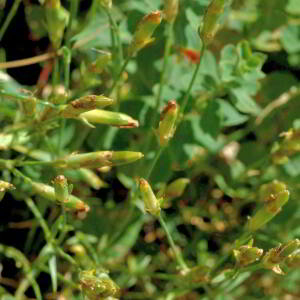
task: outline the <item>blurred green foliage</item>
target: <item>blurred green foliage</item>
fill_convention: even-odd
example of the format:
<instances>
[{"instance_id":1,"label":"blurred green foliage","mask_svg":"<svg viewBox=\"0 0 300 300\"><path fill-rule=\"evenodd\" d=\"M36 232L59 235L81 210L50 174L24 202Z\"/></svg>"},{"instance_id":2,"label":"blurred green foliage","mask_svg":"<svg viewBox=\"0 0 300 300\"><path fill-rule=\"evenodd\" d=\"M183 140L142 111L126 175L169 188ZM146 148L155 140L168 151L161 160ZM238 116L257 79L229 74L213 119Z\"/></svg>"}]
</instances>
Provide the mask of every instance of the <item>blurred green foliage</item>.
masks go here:
<instances>
[{"instance_id":1,"label":"blurred green foliage","mask_svg":"<svg viewBox=\"0 0 300 300\"><path fill-rule=\"evenodd\" d=\"M298 203L300 192L300 0L206 0L174 1L152 0L86 1L74 0L0 1L0 40L5 40L11 27L17 35L19 18L25 18L28 28L28 39L37 44L42 40L47 41L47 51L25 60L5 61L11 50L4 42L0 49L0 210L5 222L0 224L0 300L43 299L159 299L163 300L206 299L241 299L290 300L299 299L300 209ZM22 78L13 75L10 69L39 64L40 72L35 85L21 84ZM103 95L108 104L96 103L94 95ZM139 182L145 183L148 192L140 193ZM177 102L178 110L170 117L170 110ZM166 141L160 143L162 131ZM32 75L23 73L23 79ZM156 213L150 214L152 205Z\"/></svg>"}]
</instances>

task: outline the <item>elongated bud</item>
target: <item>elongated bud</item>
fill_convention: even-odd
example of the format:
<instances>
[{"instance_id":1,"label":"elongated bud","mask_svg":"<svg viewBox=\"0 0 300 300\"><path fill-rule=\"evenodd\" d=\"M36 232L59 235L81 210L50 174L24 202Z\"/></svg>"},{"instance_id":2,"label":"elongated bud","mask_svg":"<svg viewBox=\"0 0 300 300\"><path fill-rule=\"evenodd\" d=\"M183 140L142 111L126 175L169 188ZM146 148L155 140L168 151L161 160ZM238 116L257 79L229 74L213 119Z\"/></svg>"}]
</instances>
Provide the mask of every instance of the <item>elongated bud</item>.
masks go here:
<instances>
[{"instance_id":1,"label":"elongated bud","mask_svg":"<svg viewBox=\"0 0 300 300\"><path fill-rule=\"evenodd\" d=\"M246 226L246 230L253 232L257 230L267 223L281 211L281 207L286 204L289 198L289 192L285 184L281 182L274 180L273 182L262 186L260 192L260 198L264 198L265 202L264 206L247 222Z\"/></svg>"},{"instance_id":2,"label":"elongated bud","mask_svg":"<svg viewBox=\"0 0 300 300\"><path fill-rule=\"evenodd\" d=\"M75 118L79 116L82 113L89 111L94 110L98 108L102 108L106 106L114 104L114 100L110 98L106 97L102 95L96 96L98 95L87 95L89 96L85 96L73 101L66 105L64 105L60 113L62 117L69 118Z\"/></svg>"},{"instance_id":3,"label":"elongated bud","mask_svg":"<svg viewBox=\"0 0 300 300\"><path fill-rule=\"evenodd\" d=\"M258 260L259 260L263 253L263 250L256 247L253 247L249 245L245 245L240 247L236 250L233 250L234 255L239 266L245 266L255 262Z\"/></svg>"},{"instance_id":4,"label":"elongated bud","mask_svg":"<svg viewBox=\"0 0 300 300\"><path fill-rule=\"evenodd\" d=\"M229 0L212 0L212 1L208 7L203 19L203 23L202 27L200 31L200 36L204 44L207 44L211 42L214 38L219 28L220 24L219 25L220 18L224 11L225 3Z\"/></svg>"},{"instance_id":5,"label":"elongated bud","mask_svg":"<svg viewBox=\"0 0 300 300\"><path fill-rule=\"evenodd\" d=\"M110 9L112 6L112 0L99 0L100 5L103 7Z\"/></svg>"},{"instance_id":6,"label":"elongated bud","mask_svg":"<svg viewBox=\"0 0 300 300\"><path fill-rule=\"evenodd\" d=\"M89 206L85 203L75 196L71 195L68 196L68 200L64 202L57 201L57 197L54 188L48 185L42 183L34 182L30 182L33 191L40 196L41 196L50 201L58 203L64 206L67 210L75 212L83 216L90 210Z\"/></svg>"},{"instance_id":7,"label":"elongated bud","mask_svg":"<svg viewBox=\"0 0 300 300\"><path fill-rule=\"evenodd\" d=\"M191 181L187 178L179 178L177 179L168 185L165 191L165 197L170 199L178 197L180 197L183 193L186 187L190 182Z\"/></svg>"},{"instance_id":8,"label":"elongated bud","mask_svg":"<svg viewBox=\"0 0 300 300\"><path fill-rule=\"evenodd\" d=\"M112 59L112 54L109 52L103 52L94 62L93 61L89 67L88 66L89 71L97 73L101 73L104 69L109 63Z\"/></svg>"},{"instance_id":9,"label":"elongated bud","mask_svg":"<svg viewBox=\"0 0 300 300\"><path fill-rule=\"evenodd\" d=\"M162 113L161 120L159 123L159 126L157 131L159 139L159 142L161 146L166 146L171 138L172 138L175 132L176 128L176 122L179 110L176 101L169 101Z\"/></svg>"},{"instance_id":10,"label":"elongated bud","mask_svg":"<svg viewBox=\"0 0 300 300\"><path fill-rule=\"evenodd\" d=\"M149 184L145 179L141 178L140 178L139 182L140 190L145 207L145 210L151 214L155 216L159 216L160 214L160 210L161 210L159 201L156 197L152 190L151 186Z\"/></svg>"},{"instance_id":11,"label":"elongated bud","mask_svg":"<svg viewBox=\"0 0 300 300\"><path fill-rule=\"evenodd\" d=\"M5 194L7 190L11 190L15 189L15 186L12 184L8 182L0 180L0 202L3 199Z\"/></svg>"},{"instance_id":12,"label":"elongated bud","mask_svg":"<svg viewBox=\"0 0 300 300\"><path fill-rule=\"evenodd\" d=\"M61 168L98 168L106 166L114 166L126 164L131 163L143 157L143 155L141 152L123 151L96 151L98 152L93 152L82 154L72 154L56 161L54 163L55 166Z\"/></svg>"},{"instance_id":13,"label":"elongated bud","mask_svg":"<svg viewBox=\"0 0 300 300\"><path fill-rule=\"evenodd\" d=\"M179 1L177 0L164 0L164 9L163 11L165 20L168 22L173 23L175 20L178 14L179 6Z\"/></svg>"},{"instance_id":14,"label":"elongated bud","mask_svg":"<svg viewBox=\"0 0 300 300\"><path fill-rule=\"evenodd\" d=\"M125 114L103 110L97 109L96 109L80 114L79 118L80 117L86 120L90 123L103 124L114 126L122 128L134 128L139 127L139 122L136 120Z\"/></svg>"},{"instance_id":15,"label":"elongated bud","mask_svg":"<svg viewBox=\"0 0 300 300\"><path fill-rule=\"evenodd\" d=\"M137 26L136 30L134 33L133 39L129 47L128 51L130 56L134 55L137 52L153 41L152 35L155 30L159 24L160 24L162 19L162 15L161 11L154 11L147 15L142 18L142 19Z\"/></svg>"},{"instance_id":16,"label":"elongated bud","mask_svg":"<svg viewBox=\"0 0 300 300\"><path fill-rule=\"evenodd\" d=\"M287 257L300 248L300 240L296 239L283 244L282 244L277 247L270 249L263 258L262 263L264 267L268 269L272 269L275 273L281 274L283 273L278 265L283 262Z\"/></svg>"},{"instance_id":17,"label":"elongated bud","mask_svg":"<svg viewBox=\"0 0 300 300\"><path fill-rule=\"evenodd\" d=\"M80 172L81 178L82 180L88 184L93 188L97 190L104 187L108 187L108 184L104 181L91 170L89 169L82 168L78 170Z\"/></svg>"},{"instance_id":18,"label":"elongated bud","mask_svg":"<svg viewBox=\"0 0 300 300\"><path fill-rule=\"evenodd\" d=\"M68 184L66 176L60 175L56 177L55 177L52 182L54 186L55 193L56 199L59 202L64 203L68 201L69 195Z\"/></svg>"},{"instance_id":19,"label":"elongated bud","mask_svg":"<svg viewBox=\"0 0 300 300\"><path fill-rule=\"evenodd\" d=\"M300 251L295 251L295 252L289 255L284 261L285 265L290 268L300 268Z\"/></svg>"},{"instance_id":20,"label":"elongated bud","mask_svg":"<svg viewBox=\"0 0 300 300\"><path fill-rule=\"evenodd\" d=\"M276 145L275 149L273 150L272 157L274 163L279 164L283 164L287 162L291 156L299 152L300 152L300 130L290 129L289 131L285 132L280 135L283 139L280 143Z\"/></svg>"},{"instance_id":21,"label":"elongated bud","mask_svg":"<svg viewBox=\"0 0 300 300\"><path fill-rule=\"evenodd\" d=\"M79 281L81 285L83 293L87 296L88 299L93 300L101 299L105 299L109 297L120 297L120 289L114 281L104 272L98 272L94 270L89 270L80 272L79 277Z\"/></svg>"},{"instance_id":22,"label":"elongated bud","mask_svg":"<svg viewBox=\"0 0 300 300\"><path fill-rule=\"evenodd\" d=\"M46 28L47 28L50 40L56 50L60 47L62 39L63 39L64 31L68 23L69 19L69 14L67 10L63 8L60 4L60 1L56 0L52 0L54 1L47 1L45 4L45 13L47 24Z\"/></svg>"}]
</instances>

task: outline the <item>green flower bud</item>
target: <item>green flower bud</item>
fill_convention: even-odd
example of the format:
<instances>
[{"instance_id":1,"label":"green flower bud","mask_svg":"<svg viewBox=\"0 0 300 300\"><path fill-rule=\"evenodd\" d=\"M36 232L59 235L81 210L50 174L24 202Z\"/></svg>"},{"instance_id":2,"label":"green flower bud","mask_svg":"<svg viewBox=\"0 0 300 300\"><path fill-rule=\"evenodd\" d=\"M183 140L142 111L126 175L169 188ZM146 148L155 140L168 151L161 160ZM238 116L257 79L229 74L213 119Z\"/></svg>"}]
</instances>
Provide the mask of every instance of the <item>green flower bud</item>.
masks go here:
<instances>
[{"instance_id":1,"label":"green flower bud","mask_svg":"<svg viewBox=\"0 0 300 300\"><path fill-rule=\"evenodd\" d=\"M238 248L240 249L237 250L233 250L234 255L239 266L243 266L242 267L250 264L258 260L259 260L263 253L263 250L256 247L254 247L247 245L245 245Z\"/></svg>"},{"instance_id":2,"label":"green flower bud","mask_svg":"<svg viewBox=\"0 0 300 300\"><path fill-rule=\"evenodd\" d=\"M167 105L164 109L162 113L161 120L159 123L159 126L157 131L159 139L159 142L161 146L166 146L169 141L173 136L175 132L176 128L176 122L179 110L176 101L169 101Z\"/></svg>"},{"instance_id":3,"label":"green flower bud","mask_svg":"<svg viewBox=\"0 0 300 300\"><path fill-rule=\"evenodd\" d=\"M89 71L97 73L101 73L103 70L108 64L112 59L112 54L109 52L104 52L93 62L92 62L88 69L89 69Z\"/></svg>"},{"instance_id":4,"label":"green flower bud","mask_svg":"<svg viewBox=\"0 0 300 300\"><path fill-rule=\"evenodd\" d=\"M0 202L3 199L5 194L7 190L11 190L15 189L15 186L12 184L8 182L0 180Z\"/></svg>"},{"instance_id":5,"label":"green flower bud","mask_svg":"<svg viewBox=\"0 0 300 300\"><path fill-rule=\"evenodd\" d=\"M291 129L287 132L285 132L280 135L284 139L273 149L272 158L275 164L283 164L287 162L291 156L299 152L300 152L300 130Z\"/></svg>"},{"instance_id":6,"label":"green flower bud","mask_svg":"<svg viewBox=\"0 0 300 300\"><path fill-rule=\"evenodd\" d=\"M102 108L106 106L114 104L114 100L110 98L106 97L102 95L96 96L98 95L87 95L89 96L85 96L73 101L66 105L63 105L63 107L60 112L61 116L67 118L74 118L78 117L81 113L83 113L87 111L94 110L98 108Z\"/></svg>"},{"instance_id":7,"label":"green flower bud","mask_svg":"<svg viewBox=\"0 0 300 300\"><path fill-rule=\"evenodd\" d=\"M282 272L279 266L279 264L283 262L286 258L300 248L300 240L296 239L283 244L282 244L277 247L270 249L263 258L262 263L265 268L270 269L277 273L282 274Z\"/></svg>"},{"instance_id":8,"label":"green flower bud","mask_svg":"<svg viewBox=\"0 0 300 300\"><path fill-rule=\"evenodd\" d=\"M177 0L164 0L164 9L163 11L165 20L168 22L173 23L175 20L178 14L179 6L179 1Z\"/></svg>"},{"instance_id":9,"label":"green flower bud","mask_svg":"<svg viewBox=\"0 0 300 300\"><path fill-rule=\"evenodd\" d=\"M135 32L134 33L133 39L129 47L128 51L130 56L134 55L137 52L143 48L150 43L155 39L151 37L153 33L157 27L161 22L162 18L162 14L161 11L154 11L147 15L142 18L142 19L137 26L137 28Z\"/></svg>"},{"instance_id":10,"label":"green flower bud","mask_svg":"<svg viewBox=\"0 0 300 300\"><path fill-rule=\"evenodd\" d=\"M34 182L30 182L33 192L44 198L53 202L57 202L57 203L63 205L66 210L72 211L81 215L85 215L89 210L90 209L88 205L75 196L71 195L69 195L67 201L61 202L62 201L57 201L57 196L53 187L50 186L42 183Z\"/></svg>"},{"instance_id":11,"label":"green flower bud","mask_svg":"<svg viewBox=\"0 0 300 300\"><path fill-rule=\"evenodd\" d=\"M93 152L82 154L72 154L63 158L57 160L54 163L55 166L61 168L100 168L106 166L114 166L126 164L131 163L143 157L143 154L139 152L125 151L96 151L98 152Z\"/></svg>"},{"instance_id":12,"label":"green flower bud","mask_svg":"<svg viewBox=\"0 0 300 300\"><path fill-rule=\"evenodd\" d=\"M63 39L64 31L69 21L69 14L67 10L63 8L60 4L60 1L49 1L46 3L45 14L47 23L47 27L46 27L48 31L49 37L55 49L59 48Z\"/></svg>"},{"instance_id":13,"label":"green flower bud","mask_svg":"<svg viewBox=\"0 0 300 300\"><path fill-rule=\"evenodd\" d=\"M66 177L62 175L59 175L55 177L52 182L53 183L55 192L56 200L63 203L67 202L69 197L69 192L67 179Z\"/></svg>"},{"instance_id":14,"label":"green flower bud","mask_svg":"<svg viewBox=\"0 0 300 300\"><path fill-rule=\"evenodd\" d=\"M246 228L249 232L253 232L257 230L267 223L281 211L281 207L286 204L289 198L289 192L285 184L275 180L271 183L262 186L260 192L260 198L264 198L265 202L264 206L246 223Z\"/></svg>"},{"instance_id":15,"label":"green flower bud","mask_svg":"<svg viewBox=\"0 0 300 300\"><path fill-rule=\"evenodd\" d=\"M140 178L139 182L140 190L145 207L145 210L151 214L155 216L159 216L160 214L160 210L161 210L159 201L156 197L152 190L151 186L149 184L145 179L141 178Z\"/></svg>"},{"instance_id":16,"label":"green flower bud","mask_svg":"<svg viewBox=\"0 0 300 300\"><path fill-rule=\"evenodd\" d=\"M165 196L170 199L173 198L180 197L183 193L186 187L190 182L191 181L187 178L178 178L167 186L165 192Z\"/></svg>"},{"instance_id":17,"label":"green flower bud","mask_svg":"<svg viewBox=\"0 0 300 300\"><path fill-rule=\"evenodd\" d=\"M111 279L109 277L106 272L97 272L95 269L80 272L79 277L79 281L81 285L83 293L87 296L89 300L96 300L105 299L108 297L120 297L120 289L115 282Z\"/></svg>"},{"instance_id":18,"label":"green flower bud","mask_svg":"<svg viewBox=\"0 0 300 300\"><path fill-rule=\"evenodd\" d=\"M106 8L110 9L112 6L112 0L99 0L100 5Z\"/></svg>"},{"instance_id":19,"label":"green flower bud","mask_svg":"<svg viewBox=\"0 0 300 300\"><path fill-rule=\"evenodd\" d=\"M139 127L139 122L136 120L125 114L114 112L104 110L96 109L80 114L79 117L84 119L90 123L104 124L109 125L116 126L122 128L134 128Z\"/></svg>"},{"instance_id":20,"label":"green flower bud","mask_svg":"<svg viewBox=\"0 0 300 300\"><path fill-rule=\"evenodd\" d=\"M219 25L220 18L224 11L225 3L229 0L212 0L212 1L208 7L203 20L203 25L200 31L200 36L204 44L207 44L213 40L219 28L220 24Z\"/></svg>"}]
</instances>

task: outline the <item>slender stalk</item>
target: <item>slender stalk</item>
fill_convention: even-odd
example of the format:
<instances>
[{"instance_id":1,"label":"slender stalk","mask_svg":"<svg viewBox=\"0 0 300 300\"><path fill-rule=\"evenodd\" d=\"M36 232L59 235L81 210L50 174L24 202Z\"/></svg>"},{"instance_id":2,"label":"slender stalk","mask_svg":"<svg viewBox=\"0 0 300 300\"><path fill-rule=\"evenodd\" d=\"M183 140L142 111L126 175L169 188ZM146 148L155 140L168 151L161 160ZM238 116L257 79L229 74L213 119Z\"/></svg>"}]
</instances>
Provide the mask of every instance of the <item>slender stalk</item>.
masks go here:
<instances>
[{"instance_id":1,"label":"slender stalk","mask_svg":"<svg viewBox=\"0 0 300 300\"><path fill-rule=\"evenodd\" d=\"M169 23L171 24L165 24L168 26L167 29L167 37L164 50L163 65L162 70L160 76L160 81L158 93L157 92L155 103L155 108L151 117L150 122L150 128L154 126L158 118L158 114L157 114L161 104L161 100L164 86L165 82L165 74L167 69L168 63L168 59L169 57L172 44L172 39L173 39L172 35L173 31L173 23ZM152 132L150 129L146 137L146 142L144 147L142 150L143 153L148 153L151 144L152 138ZM150 173L149 175L146 179L150 177ZM152 169L150 172L151 173Z\"/></svg>"},{"instance_id":2,"label":"slender stalk","mask_svg":"<svg viewBox=\"0 0 300 300\"><path fill-rule=\"evenodd\" d=\"M73 21L75 20L78 12L79 4L79 0L72 0L70 6L70 18L66 35L67 39L67 40L66 44L68 48L69 47L71 42L70 39L70 34L72 30Z\"/></svg>"},{"instance_id":3,"label":"slender stalk","mask_svg":"<svg viewBox=\"0 0 300 300\"><path fill-rule=\"evenodd\" d=\"M202 42L202 44L200 52L200 56L199 61L194 71L192 78L190 82L187 90L184 97L183 101L181 105L181 109L180 109L182 114L184 113L187 105L191 90L194 84L199 71L203 55L205 51L205 43Z\"/></svg>"},{"instance_id":4,"label":"slender stalk","mask_svg":"<svg viewBox=\"0 0 300 300\"><path fill-rule=\"evenodd\" d=\"M42 62L53 58L57 56L56 52L49 52L51 53L47 53L40 55L24 59L16 60L13 61L0 63L0 69L4 69L20 67L34 64Z\"/></svg>"},{"instance_id":5,"label":"slender stalk","mask_svg":"<svg viewBox=\"0 0 300 300\"><path fill-rule=\"evenodd\" d=\"M0 30L0 41L1 41L10 23L15 15L22 0L15 0L6 19L5 20Z\"/></svg>"},{"instance_id":6,"label":"slender stalk","mask_svg":"<svg viewBox=\"0 0 300 300\"><path fill-rule=\"evenodd\" d=\"M167 28L167 37L165 46L164 51L163 65L161 74L160 79L159 89L157 94L155 103L156 103L155 109L152 115L151 121L150 122L151 126L153 126L157 120L157 113L159 109L161 104L161 100L166 78L165 77L167 69L168 63L168 59L169 57L172 44L173 36L173 23L169 23L171 24L166 24Z\"/></svg>"},{"instance_id":7,"label":"slender stalk","mask_svg":"<svg viewBox=\"0 0 300 300\"><path fill-rule=\"evenodd\" d=\"M112 40L113 44L112 43L113 48L116 53L115 68L116 71L117 69L117 74L119 74L114 80L118 82L127 65L127 63L122 71L121 67L123 59L123 50L121 41L120 36L120 32L118 26L115 21L111 14L109 9L104 9L108 17L111 29ZM117 112L119 107L120 89L120 85L116 83L117 87L116 106L116 110ZM116 46L114 45L115 43L116 41Z\"/></svg>"},{"instance_id":8,"label":"slender stalk","mask_svg":"<svg viewBox=\"0 0 300 300\"><path fill-rule=\"evenodd\" d=\"M184 271L188 271L189 269L185 263L180 252L177 250L174 242L172 237L164 220L163 219L162 215L160 213L160 217L159 215L158 219L165 232L167 236L168 241L175 255L176 259L176 260L178 264L181 268Z\"/></svg>"},{"instance_id":9,"label":"slender stalk","mask_svg":"<svg viewBox=\"0 0 300 300\"><path fill-rule=\"evenodd\" d=\"M165 148L166 147L161 147L157 152L154 159L153 160L150 166L146 176L145 179L147 180L149 179L154 168L161 155Z\"/></svg>"},{"instance_id":10,"label":"slender stalk","mask_svg":"<svg viewBox=\"0 0 300 300\"><path fill-rule=\"evenodd\" d=\"M42 229L44 232L45 238L47 242L52 242L52 235L50 230L46 222L40 212L31 198L25 198L25 201L27 205L30 209L39 223L42 228Z\"/></svg>"},{"instance_id":11,"label":"slender stalk","mask_svg":"<svg viewBox=\"0 0 300 300\"><path fill-rule=\"evenodd\" d=\"M127 66L131 58L131 56L128 56L124 62L120 71L116 77L112 86L109 90L108 92L108 96L111 95L111 94L114 90L119 82L123 73Z\"/></svg>"}]
</instances>

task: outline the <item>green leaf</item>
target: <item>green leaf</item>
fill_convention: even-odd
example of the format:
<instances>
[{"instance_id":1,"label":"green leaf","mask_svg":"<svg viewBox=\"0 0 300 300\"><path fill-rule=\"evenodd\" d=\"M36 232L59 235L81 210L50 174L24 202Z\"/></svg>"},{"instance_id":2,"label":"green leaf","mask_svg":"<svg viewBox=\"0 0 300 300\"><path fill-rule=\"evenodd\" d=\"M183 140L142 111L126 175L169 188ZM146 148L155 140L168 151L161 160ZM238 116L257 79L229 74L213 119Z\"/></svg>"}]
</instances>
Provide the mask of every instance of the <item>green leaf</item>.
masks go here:
<instances>
[{"instance_id":1,"label":"green leaf","mask_svg":"<svg viewBox=\"0 0 300 300\"><path fill-rule=\"evenodd\" d=\"M245 90L241 87L239 88L235 88L230 90L230 97L237 109L242 112L253 115L257 115L259 114L261 110L257 103L253 100Z\"/></svg>"},{"instance_id":2,"label":"green leaf","mask_svg":"<svg viewBox=\"0 0 300 300\"><path fill-rule=\"evenodd\" d=\"M297 0L289 0L285 8L285 11L290 14L295 15L300 15L300 8L299 1Z\"/></svg>"},{"instance_id":3,"label":"green leaf","mask_svg":"<svg viewBox=\"0 0 300 300\"><path fill-rule=\"evenodd\" d=\"M295 25L289 24L284 30L282 35L281 33L281 41L285 50L289 53L295 53L300 51L300 27L299 25Z\"/></svg>"},{"instance_id":4,"label":"green leaf","mask_svg":"<svg viewBox=\"0 0 300 300\"><path fill-rule=\"evenodd\" d=\"M234 126L239 125L244 123L248 120L247 116L240 113L229 103L221 99L216 99L217 103L219 104L219 108L218 113L221 119L221 123L222 127L225 126Z\"/></svg>"},{"instance_id":5,"label":"green leaf","mask_svg":"<svg viewBox=\"0 0 300 300\"><path fill-rule=\"evenodd\" d=\"M219 65L221 73L221 77L222 81L231 81L234 77L234 72L237 66L238 58L237 52L235 46L229 44L224 47L221 52L221 56Z\"/></svg>"},{"instance_id":6,"label":"green leaf","mask_svg":"<svg viewBox=\"0 0 300 300\"><path fill-rule=\"evenodd\" d=\"M205 132L205 130L203 130L202 125L201 118L198 116L190 116L186 119L190 120L192 126L192 130L193 136L195 140L196 141L209 150L210 152L215 153L219 150L222 144L220 140L216 139L209 133Z\"/></svg>"},{"instance_id":7,"label":"green leaf","mask_svg":"<svg viewBox=\"0 0 300 300\"><path fill-rule=\"evenodd\" d=\"M210 101L206 107L203 113L203 115L201 119L201 126L203 131L208 134L215 138L217 137L220 131L221 127L221 118L219 112L220 108L220 104L218 102L214 101Z\"/></svg>"},{"instance_id":8,"label":"green leaf","mask_svg":"<svg viewBox=\"0 0 300 300\"><path fill-rule=\"evenodd\" d=\"M54 253L50 258L48 264L49 262L49 267L50 273L52 284L52 289L53 293L56 293L57 291L57 269L56 256Z\"/></svg>"}]
</instances>

